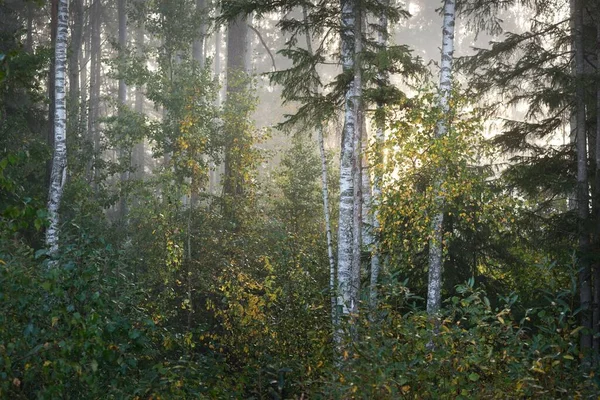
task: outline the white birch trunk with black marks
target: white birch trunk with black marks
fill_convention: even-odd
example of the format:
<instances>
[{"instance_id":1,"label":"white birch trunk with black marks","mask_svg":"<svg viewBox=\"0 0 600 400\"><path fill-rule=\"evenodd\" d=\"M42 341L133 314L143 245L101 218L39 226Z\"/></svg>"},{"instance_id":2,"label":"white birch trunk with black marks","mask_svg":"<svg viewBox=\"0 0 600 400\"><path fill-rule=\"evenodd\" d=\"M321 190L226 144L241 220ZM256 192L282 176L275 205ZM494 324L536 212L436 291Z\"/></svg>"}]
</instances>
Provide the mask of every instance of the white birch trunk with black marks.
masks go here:
<instances>
[{"instance_id":1,"label":"white birch trunk with black marks","mask_svg":"<svg viewBox=\"0 0 600 400\"><path fill-rule=\"evenodd\" d=\"M68 0L59 0L58 5L56 42L55 43L55 86L54 129L54 149L51 172L48 202L48 209L49 225L46 232L46 246L51 256L55 256L59 250L60 216L59 212L64 185L66 181L67 171L66 122L66 91L68 28Z\"/></svg>"},{"instance_id":2,"label":"white birch trunk with black marks","mask_svg":"<svg viewBox=\"0 0 600 400\"><path fill-rule=\"evenodd\" d=\"M356 100L356 86L354 80L354 69L356 6L356 0L341 0L341 62L343 71L349 82L346 90L344 102L344 122L342 134L340 164L340 189L338 239L337 278L337 305L338 313L341 318L347 317L356 307L356 299L352 297L353 293L352 286L353 237L354 179L353 175L354 147L354 139L357 122L356 108L354 104ZM339 346L342 341L343 330L338 321L338 328L336 332L335 341Z\"/></svg>"},{"instance_id":3,"label":"white birch trunk with black marks","mask_svg":"<svg viewBox=\"0 0 600 400\"><path fill-rule=\"evenodd\" d=\"M431 220L431 238L429 242L429 260L427 306L428 314L433 315L439 312L441 304L442 273L443 263L443 224L444 214L443 210L445 201L441 178L443 171L439 170L434 183L434 213ZM454 43L455 13L455 0L446 0L444 4L443 15L442 43L441 60L439 105L441 116L436 128L436 137L440 138L446 135L449 128L448 116L450 111L450 101L452 82Z\"/></svg>"}]
</instances>

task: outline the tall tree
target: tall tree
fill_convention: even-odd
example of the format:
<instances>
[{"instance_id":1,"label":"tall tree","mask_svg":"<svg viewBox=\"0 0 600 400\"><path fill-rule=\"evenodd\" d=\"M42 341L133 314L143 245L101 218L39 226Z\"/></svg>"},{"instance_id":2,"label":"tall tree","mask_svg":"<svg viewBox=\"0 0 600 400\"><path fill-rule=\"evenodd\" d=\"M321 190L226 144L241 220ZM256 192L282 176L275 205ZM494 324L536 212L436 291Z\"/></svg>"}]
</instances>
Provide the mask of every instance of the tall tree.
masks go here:
<instances>
[{"instance_id":1,"label":"tall tree","mask_svg":"<svg viewBox=\"0 0 600 400\"><path fill-rule=\"evenodd\" d=\"M375 310L377 305L377 288L381 264L379 250L380 246L378 241L380 225L378 211L379 204L381 203L381 179L379 174L375 174L372 186L372 191L371 200L372 208L371 225L372 229L371 258L371 268L369 292L369 300L371 310ZM376 166L383 163L383 157L382 146L385 139L384 132L386 123L384 105L382 101L378 101L375 119L376 124L375 141L375 149L374 162ZM386 48L388 40L388 20L386 12L382 12L379 16L379 24L377 34L377 42L378 50L382 51ZM389 74L384 68L380 68L378 72L378 87L382 89L389 85ZM381 0L381 3L384 7L389 5L389 0Z\"/></svg>"},{"instance_id":2,"label":"tall tree","mask_svg":"<svg viewBox=\"0 0 600 400\"><path fill-rule=\"evenodd\" d=\"M46 232L46 245L49 250L50 255L56 255L59 249L59 238L60 224L59 211L64 187L67 177L66 118L66 73L68 34L68 0L59 0L57 14L57 32L56 30L54 69L55 74L54 135L54 151L52 163L48 201L48 207L49 225Z\"/></svg>"},{"instance_id":3,"label":"tall tree","mask_svg":"<svg viewBox=\"0 0 600 400\"><path fill-rule=\"evenodd\" d=\"M353 276L354 246L354 232L355 200L354 179L356 151L355 146L356 132L359 122L358 118L359 102L355 68L356 40L357 9L358 5L356 0L341 0L341 27L340 31L341 41L341 58L342 70L347 82L344 97L344 123L342 133L340 164L340 179L338 241L337 276L338 281L337 306L341 318L346 318L358 310L358 299L355 297L358 291L353 286L356 281ZM343 332L338 325L336 343L341 343Z\"/></svg>"},{"instance_id":4,"label":"tall tree","mask_svg":"<svg viewBox=\"0 0 600 400\"><path fill-rule=\"evenodd\" d=\"M242 105L243 101L242 97L247 87L248 81L247 77L248 67L247 63L248 57L248 34L249 30L247 22L247 16L243 15L239 15L229 22L227 28L227 58L226 81L226 103L230 110L235 110ZM241 195L243 190L243 186L242 171L238 171L239 157L240 155L235 152L236 143L240 142L238 127L230 126L234 129L227 129L225 133L223 156L224 160L223 187L223 195L230 201L235 197ZM228 215L232 207L229 207Z\"/></svg>"},{"instance_id":5,"label":"tall tree","mask_svg":"<svg viewBox=\"0 0 600 400\"><path fill-rule=\"evenodd\" d=\"M438 175L435 179L434 187L435 205L435 210L431 220L431 238L429 242L429 262L427 302L427 312L431 315L438 313L441 303L442 274L443 262L443 242L444 196L441 178L442 171L438 171ZM452 85L455 17L455 0L445 0L443 10L442 44L441 57L439 107L441 116L437 124L436 137L441 138L446 135L449 127L450 100Z\"/></svg>"},{"instance_id":6,"label":"tall tree","mask_svg":"<svg viewBox=\"0 0 600 400\"><path fill-rule=\"evenodd\" d=\"M118 0L118 36L119 52L121 57L124 57L127 45L127 8L126 0ZM121 186L119 208L120 217L125 217L127 213L127 201L124 187L128 179L128 176L129 164L121 174L120 178ZM127 105L127 86L124 78L120 77L118 84L118 94L119 112L121 115L123 110ZM119 149L119 155L122 161L128 158L124 149Z\"/></svg>"},{"instance_id":7,"label":"tall tree","mask_svg":"<svg viewBox=\"0 0 600 400\"><path fill-rule=\"evenodd\" d=\"M585 59L583 43L583 0L570 0L571 12L571 19L572 45L574 56L575 96L572 122L575 123L572 127L575 136L577 157L577 182L576 191L579 240L579 276L581 316L581 325L587 330L580 336L580 345L582 349L592 348L592 334L591 303L592 299L591 290L591 273L588 254L590 247L589 231L587 226L589 214L588 156L587 149L586 114L586 104L584 82L584 71Z\"/></svg>"},{"instance_id":8,"label":"tall tree","mask_svg":"<svg viewBox=\"0 0 600 400\"><path fill-rule=\"evenodd\" d=\"M596 158L595 163L595 202L596 208L595 217L596 251L600 251L600 79L596 78L596 124L595 139L596 143L595 154ZM594 299L593 318L593 329L594 341L593 346L596 353L600 353L600 262L596 261L594 267L593 274L594 290L593 295ZM596 3L596 69L600 64L600 5Z\"/></svg>"},{"instance_id":9,"label":"tall tree","mask_svg":"<svg viewBox=\"0 0 600 400\"><path fill-rule=\"evenodd\" d=\"M336 288L336 268L334 254L332 232L330 213L330 208L328 182L327 159L324 141L323 122L319 119L316 123L316 127L317 139L319 150L321 166L321 179L322 199L326 233L327 247L329 266L329 287L331 299L331 314L333 326L337 324L336 298L335 294ZM314 56L314 54L310 32L310 27L308 24L308 15L306 6L303 6L303 17L305 24L305 35L307 50L310 56ZM315 94L319 94L319 88L315 80L314 89Z\"/></svg>"},{"instance_id":10,"label":"tall tree","mask_svg":"<svg viewBox=\"0 0 600 400\"><path fill-rule=\"evenodd\" d=\"M100 89L102 80L101 69L101 56L102 44L101 40L102 18L102 0L91 0L89 16L90 35L89 39L90 43L89 93L88 110L88 125L87 129L89 142L93 145L94 154L90 159L88 163L88 178L92 183L94 188L97 188L98 162L97 162L100 155L100 133L99 128L100 106Z\"/></svg>"},{"instance_id":11,"label":"tall tree","mask_svg":"<svg viewBox=\"0 0 600 400\"><path fill-rule=\"evenodd\" d=\"M80 94L79 72L80 66L79 62L81 53L81 49L83 37L84 19L84 0L74 0L72 3L72 10L73 16L71 41L69 55L69 99L70 107L73 111L78 112L78 105ZM76 121L78 117L74 116L73 120Z\"/></svg>"}]
</instances>

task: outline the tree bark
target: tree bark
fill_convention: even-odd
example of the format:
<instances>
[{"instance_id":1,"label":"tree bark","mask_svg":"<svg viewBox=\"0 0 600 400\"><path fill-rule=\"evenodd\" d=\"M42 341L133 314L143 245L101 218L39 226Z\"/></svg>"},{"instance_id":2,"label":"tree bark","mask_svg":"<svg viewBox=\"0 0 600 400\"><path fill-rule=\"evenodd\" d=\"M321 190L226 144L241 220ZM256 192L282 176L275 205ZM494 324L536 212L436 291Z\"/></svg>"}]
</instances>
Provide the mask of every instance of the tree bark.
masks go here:
<instances>
[{"instance_id":1,"label":"tree bark","mask_svg":"<svg viewBox=\"0 0 600 400\"><path fill-rule=\"evenodd\" d=\"M119 51L122 57L124 55L127 44L127 23L126 0L118 0L118 35ZM128 212L127 207L127 200L125 187L129 177L128 171L131 165L127 165L127 170L121 172L120 179L121 186L120 191L119 213L121 218L125 218ZM118 83L118 93L119 113L122 114L121 109L127 106L127 86L125 80L121 77ZM127 154L125 149L120 148L118 151L122 163Z\"/></svg>"},{"instance_id":2,"label":"tree bark","mask_svg":"<svg viewBox=\"0 0 600 400\"><path fill-rule=\"evenodd\" d=\"M79 69L80 67L79 63L82 45L84 16L83 9L83 0L73 0L73 15L72 32L69 59L69 97L70 109L78 113L79 108L78 104L80 95ZM77 125L77 117L76 115L72 118Z\"/></svg>"},{"instance_id":3,"label":"tree bark","mask_svg":"<svg viewBox=\"0 0 600 400\"><path fill-rule=\"evenodd\" d=\"M379 208L381 204L381 179L378 173L375 172L372 187L372 194L371 198L372 210L371 224L372 228L371 259L371 268L369 297L370 307L373 312L377 308L378 296L378 283L381 266L380 253L379 232L380 228L379 217ZM382 146L384 142L385 121L384 108L384 104L378 101L376 116L375 151L374 161L377 168L383 164ZM377 44L380 51L385 50L388 42L388 23L387 16L384 11L379 17L379 30L377 38ZM389 82L389 75L385 69L381 69L378 73L379 88L386 86ZM389 0L381 0L381 5L389 5Z\"/></svg>"},{"instance_id":4,"label":"tree bark","mask_svg":"<svg viewBox=\"0 0 600 400\"><path fill-rule=\"evenodd\" d=\"M90 7L90 83L88 109L88 133L90 141L93 145L93 156L90 160L91 181L95 190L98 188L97 181L98 173L96 164L96 160L100 157L100 133L98 127L100 100L101 72L101 0L93 0Z\"/></svg>"},{"instance_id":5,"label":"tree bark","mask_svg":"<svg viewBox=\"0 0 600 400\"><path fill-rule=\"evenodd\" d=\"M134 155L133 159L135 174L136 179L143 179L145 166L145 149L144 140L134 146ZM137 47L138 55L143 56L143 49L145 42L145 30L143 22L136 28L135 42ZM137 86L135 92L135 105L134 105L136 113L140 114L144 114L144 102L145 100L143 86Z\"/></svg>"},{"instance_id":6,"label":"tree bark","mask_svg":"<svg viewBox=\"0 0 600 400\"><path fill-rule=\"evenodd\" d=\"M363 135L364 119L362 103L362 65L361 61L363 40L362 39L362 26L363 20L362 9L358 3L355 8L356 13L355 22L354 74L355 98L353 102L354 112L356 119L353 142L354 152L352 173L354 182L353 185L353 238L352 261L352 296L355 300L355 306L352 312L356 314L359 310L361 267L361 260L363 239L362 235L363 231L363 184L362 180L363 168L362 158Z\"/></svg>"},{"instance_id":7,"label":"tree bark","mask_svg":"<svg viewBox=\"0 0 600 400\"><path fill-rule=\"evenodd\" d=\"M337 293L337 308L339 317L346 318L357 309L357 300L354 296L352 268L353 260L354 237L353 233L354 223L354 167L355 149L354 142L357 126L357 89L355 79L355 48L356 0L341 0L341 61L343 73L350 78L346 90L344 102L344 123L342 133L340 164L340 176L339 180L340 190L338 238ZM340 322L334 338L338 346L342 343L343 331Z\"/></svg>"},{"instance_id":8,"label":"tree bark","mask_svg":"<svg viewBox=\"0 0 600 400\"><path fill-rule=\"evenodd\" d=\"M55 45L54 69L55 73L54 118L54 148L48 200L48 207L49 225L46 232L46 245L51 256L55 256L59 249L60 218L59 212L64 185L66 181L67 169L66 124L66 75L68 28L68 0L58 0L57 25Z\"/></svg>"},{"instance_id":9,"label":"tree bark","mask_svg":"<svg viewBox=\"0 0 600 400\"><path fill-rule=\"evenodd\" d=\"M226 99L230 102L235 100L232 94L241 92L245 88L240 84L241 74L247 73L248 69L247 63L248 43L247 37L248 31L247 18L244 16L239 16L228 24L227 43L227 68ZM233 170L232 166L234 162L232 159L232 143L233 137L228 137L225 142L224 151L224 166L223 195L231 197L240 194L242 188L237 175L237 171ZM233 135L233 132L228 132L229 136Z\"/></svg>"},{"instance_id":10,"label":"tree bark","mask_svg":"<svg viewBox=\"0 0 600 400\"><path fill-rule=\"evenodd\" d=\"M427 314L434 315L439 312L441 304L442 273L443 263L443 224L444 214L443 210L445 202L441 177L443 171L438 171L438 175L435 179L434 188L434 205L435 209L431 224L432 237L429 242L429 264L427 306ZM449 125L450 99L452 82L454 43L455 11L455 0L445 0L443 11L442 47L441 58L439 107L441 112L441 117L437 124L435 137L440 138L446 135Z\"/></svg>"},{"instance_id":11,"label":"tree bark","mask_svg":"<svg viewBox=\"0 0 600 400\"><path fill-rule=\"evenodd\" d=\"M49 108L48 109L48 123L47 143L49 148L54 149L55 147L55 131L54 133L55 125L54 121L55 115L55 82L56 76L55 67L55 53L51 58L49 70L48 85ZM50 26L51 42L51 48L55 49L57 36L58 14L58 0L52 0L50 5L51 9L51 22ZM52 162L50 159L46 164L46 176L47 186L51 187Z\"/></svg>"},{"instance_id":12,"label":"tree bark","mask_svg":"<svg viewBox=\"0 0 600 400\"><path fill-rule=\"evenodd\" d=\"M200 28L198 33L198 37L193 43L193 47L192 51L193 55L193 59L197 61L202 69L205 64L205 43L207 27L205 17L208 12L206 5L206 0L196 0L196 11L202 20L200 24Z\"/></svg>"},{"instance_id":13,"label":"tree bark","mask_svg":"<svg viewBox=\"0 0 600 400\"><path fill-rule=\"evenodd\" d=\"M583 9L581 0L571 0L571 27L573 42L574 66L576 85L574 115L577 158L577 204L579 240L578 248L579 256L578 262L579 272L579 289L581 313L581 324L584 328L580 337L580 347L583 352L592 347L592 320L590 311L592 298L590 281L591 277L589 258L589 252L590 242L587 222L589 215L589 193L587 167L588 158L587 153L586 121L585 104L585 89L583 85L584 66L583 41Z\"/></svg>"},{"instance_id":14,"label":"tree bark","mask_svg":"<svg viewBox=\"0 0 600 400\"><path fill-rule=\"evenodd\" d=\"M328 184L327 157L325 152L324 137L322 122L319 120L316 127L318 145L320 154L321 168L322 199L325 223L327 247L329 266L329 286L331 306L331 311L332 325L335 327L337 323L336 290L336 279L335 262L333 246L331 222L330 213ZM308 25L308 17L305 5L303 8L303 16L305 24L305 36L308 54L314 55L312 46L312 42L310 32L310 28ZM315 94L318 94L319 88L314 87Z\"/></svg>"},{"instance_id":15,"label":"tree bark","mask_svg":"<svg viewBox=\"0 0 600 400\"><path fill-rule=\"evenodd\" d=\"M596 239L596 251L600 252L600 81L596 82L596 130L595 134L596 142L595 157L596 155L595 166L595 185L596 219L595 223ZM593 321L593 333L594 335L593 346L595 353L600 353L600 262L596 261L594 267L593 274L593 292L594 298ZM600 67L600 6L598 6L596 11L596 68Z\"/></svg>"}]
</instances>

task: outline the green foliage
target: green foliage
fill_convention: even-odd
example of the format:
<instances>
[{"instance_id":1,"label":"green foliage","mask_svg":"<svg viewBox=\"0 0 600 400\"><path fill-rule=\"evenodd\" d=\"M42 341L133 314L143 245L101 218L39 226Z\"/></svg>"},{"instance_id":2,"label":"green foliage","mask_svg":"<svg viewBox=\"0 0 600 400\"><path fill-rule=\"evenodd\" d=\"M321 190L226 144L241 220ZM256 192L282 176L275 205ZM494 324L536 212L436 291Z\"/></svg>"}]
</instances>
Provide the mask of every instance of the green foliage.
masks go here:
<instances>
[{"instance_id":1,"label":"green foliage","mask_svg":"<svg viewBox=\"0 0 600 400\"><path fill-rule=\"evenodd\" d=\"M535 397L550 398L595 396L598 389L593 374L580 374L576 341L579 330L576 326L575 318L566 302L574 293L561 293L550 297L543 307L528 310L527 315L519 321L514 319L513 311L516 305L517 296L509 296L500 300L498 307L493 307L483 291L474 287L472 279L469 283L456 287L456 294L447 301L439 323L431 321L427 315L418 311L400 314L386 307L382 310L384 319L374 324L364 321L362 340L355 342L353 354L345 368L334 374L322 393L324 398L385 399L407 398L412 399L428 398L455 399L523 397L528 398Z\"/></svg>"}]
</instances>

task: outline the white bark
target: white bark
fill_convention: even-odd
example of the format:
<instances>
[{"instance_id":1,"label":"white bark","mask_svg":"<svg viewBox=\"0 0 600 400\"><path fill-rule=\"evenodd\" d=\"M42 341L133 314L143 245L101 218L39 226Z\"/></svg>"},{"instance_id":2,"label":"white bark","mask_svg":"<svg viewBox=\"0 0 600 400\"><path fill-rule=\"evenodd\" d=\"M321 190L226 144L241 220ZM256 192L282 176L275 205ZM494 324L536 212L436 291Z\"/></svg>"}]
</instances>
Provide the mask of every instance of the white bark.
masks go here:
<instances>
[{"instance_id":1,"label":"white bark","mask_svg":"<svg viewBox=\"0 0 600 400\"><path fill-rule=\"evenodd\" d=\"M371 257L371 269L369 293L369 303L371 310L375 310L377 306L378 296L377 288L381 266L380 255L379 232L380 228L379 217L379 209L381 202L381 178L375 173L372 188L372 194L371 198L372 210L371 224L372 228ZM383 104L377 104L378 112L376 124L375 143L375 160L376 164L382 164L382 146L384 141L385 119L383 115ZM377 40L378 47L382 50L386 49L388 38L388 22L386 13L384 11L379 18L379 30ZM387 72L382 70L379 74L378 78L382 86L387 84L389 80L389 76ZM388 5L390 0L381 0L381 5Z\"/></svg>"},{"instance_id":2,"label":"white bark","mask_svg":"<svg viewBox=\"0 0 600 400\"><path fill-rule=\"evenodd\" d=\"M356 126L356 117L354 104L355 98L355 83L353 79L349 84L345 96L344 124L342 134L340 169L340 196L339 209L337 282L338 286L337 295L337 307L342 316L348 316L355 307L356 299L352 298L352 287L353 214L354 196L353 166L354 150L353 143ZM355 0L342 0L341 61L344 74L353 74L354 66L354 50Z\"/></svg>"},{"instance_id":3,"label":"white bark","mask_svg":"<svg viewBox=\"0 0 600 400\"><path fill-rule=\"evenodd\" d=\"M440 310L441 299L443 256L442 242L443 236L443 217L444 197L440 176L434 181L435 213L432 218L431 226L432 236L429 242L429 270L427 304L427 312L431 315L435 314ZM455 13L455 0L445 0L443 11L442 49L441 54L440 89L439 107L441 111L441 117L437 124L436 135L439 139L447 133L449 122L447 118L450 110L449 102L451 94L454 41Z\"/></svg>"},{"instance_id":4,"label":"white bark","mask_svg":"<svg viewBox=\"0 0 600 400\"><path fill-rule=\"evenodd\" d=\"M331 299L331 315L333 326L337 324L336 289L335 285L336 281L335 260L333 250L332 233L329 206L328 176L327 171L327 159L325 150L323 128L320 120L317 125L317 137L320 154L321 168L322 198L325 222L327 246L329 265L329 287ZM306 25L305 35L308 53L313 54L312 44L308 25ZM307 12L306 7L303 7L303 13L304 21L307 23ZM318 88L314 87L315 92L318 92Z\"/></svg>"},{"instance_id":5,"label":"white bark","mask_svg":"<svg viewBox=\"0 0 600 400\"><path fill-rule=\"evenodd\" d=\"M66 180L67 166L66 127L66 74L68 31L68 0L59 0L58 5L56 42L55 47L55 94L54 137L54 150L49 190L48 205L49 226L46 232L46 245L51 256L55 255L59 248L59 212L64 185Z\"/></svg>"}]
</instances>

